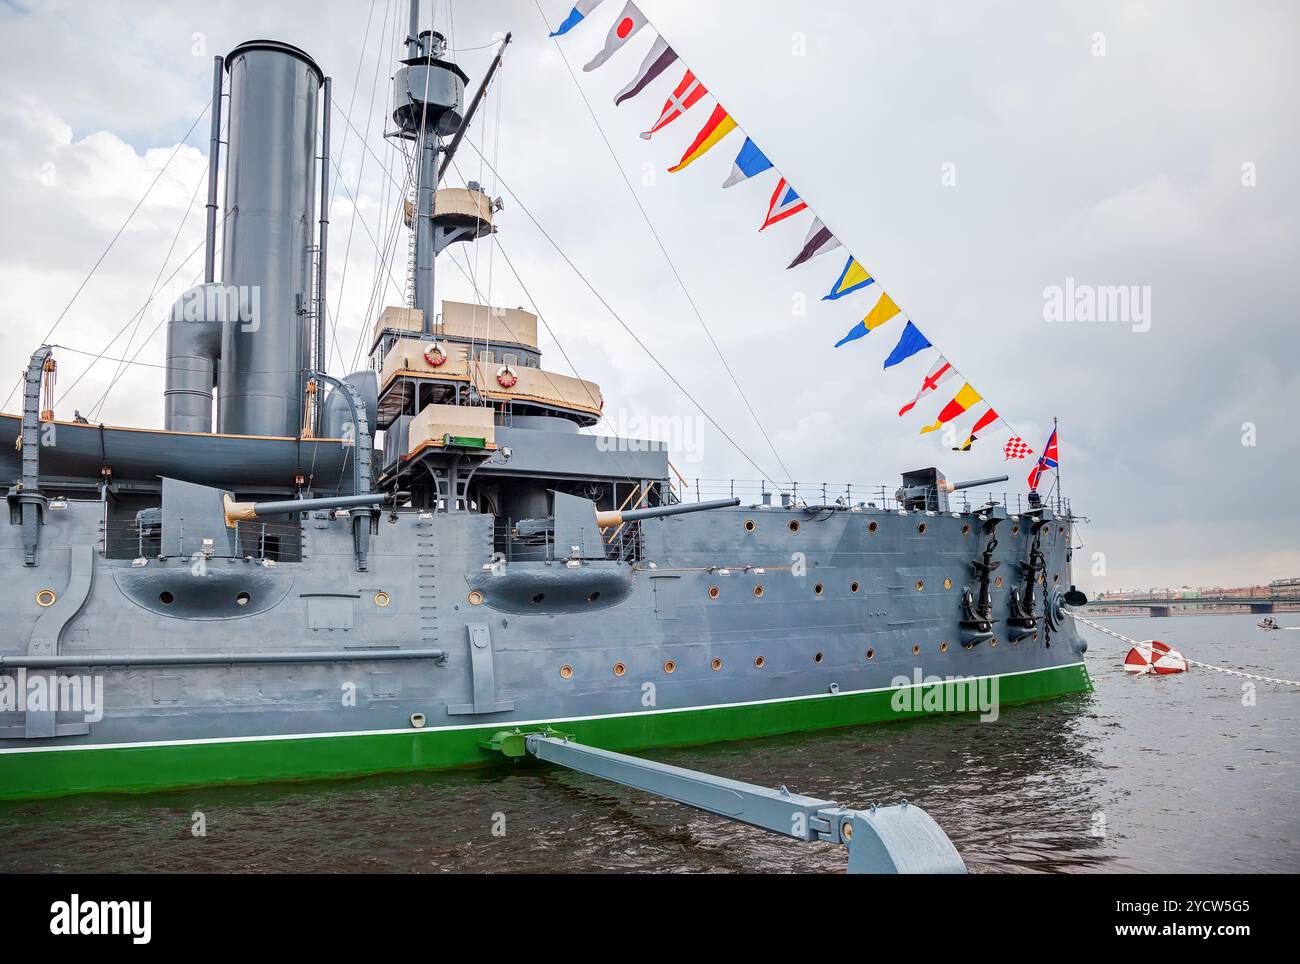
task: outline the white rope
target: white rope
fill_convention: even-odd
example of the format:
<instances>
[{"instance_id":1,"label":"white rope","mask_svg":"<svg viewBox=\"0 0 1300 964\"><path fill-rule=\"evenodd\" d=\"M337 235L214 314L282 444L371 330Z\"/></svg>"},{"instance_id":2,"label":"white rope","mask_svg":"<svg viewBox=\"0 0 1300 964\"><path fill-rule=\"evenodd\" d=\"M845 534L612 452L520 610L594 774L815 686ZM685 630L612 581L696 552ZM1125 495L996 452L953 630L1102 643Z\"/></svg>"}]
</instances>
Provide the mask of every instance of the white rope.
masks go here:
<instances>
[{"instance_id":1,"label":"white rope","mask_svg":"<svg viewBox=\"0 0 1300 964\"><path fill-rule=\"evenodd\" d=\"M1184 656L1184 660L1189 664L1223 674L1262 682L1300 687L1300 681L1276 678L1242 672L1195 660ZM1156 654L1152 647L1109 629L1070 610L1065 610L1066 614L1079 622L1107 635L1127 643L1141 651L1151 654Z\"/></svg>"}]
</instances>

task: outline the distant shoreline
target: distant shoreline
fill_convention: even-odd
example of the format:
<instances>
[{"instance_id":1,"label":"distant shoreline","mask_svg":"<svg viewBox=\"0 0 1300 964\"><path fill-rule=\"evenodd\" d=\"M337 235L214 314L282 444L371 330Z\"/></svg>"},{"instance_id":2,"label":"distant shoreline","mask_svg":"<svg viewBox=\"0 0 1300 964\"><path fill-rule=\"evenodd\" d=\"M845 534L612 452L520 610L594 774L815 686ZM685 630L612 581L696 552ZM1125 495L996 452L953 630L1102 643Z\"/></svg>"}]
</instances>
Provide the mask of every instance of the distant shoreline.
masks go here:
<instances>
[{"instance_id":1,"label":"distant shoreline","mask_svg":"<svg viewBox=\"0 0 1300 964\"><path fill-rule=\"evenodd\" d=\"M1169 616L1153 617L1147 607L1134 608L1114 607L1108 606L1095 608L1090 605L1081 610L1091 618L1125 617L1146 616L1150 618L1171 618L1179 616L1212 615L1252 615L1258 617L1300 612L1300 605L1291 603L1284 606L1278 605L1271 614L1252 613L1242 608L1227 607L1195 608L1188 606L1173 607Z\"/></svg>"}]
</instances>

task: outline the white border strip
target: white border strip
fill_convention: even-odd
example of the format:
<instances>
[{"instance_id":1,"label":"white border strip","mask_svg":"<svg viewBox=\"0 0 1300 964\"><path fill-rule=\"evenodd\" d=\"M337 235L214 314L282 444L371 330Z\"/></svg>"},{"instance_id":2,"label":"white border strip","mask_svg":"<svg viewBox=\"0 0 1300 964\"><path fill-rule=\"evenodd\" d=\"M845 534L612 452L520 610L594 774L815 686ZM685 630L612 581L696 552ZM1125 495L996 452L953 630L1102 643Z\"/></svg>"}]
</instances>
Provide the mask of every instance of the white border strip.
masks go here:
<instances>
[{"instance_id":1,"label":"white border strip","mask_svg":"<svg viewBox=\"0 0 1300 964\"><path fill-rule=\"evenodd\" d=\"M101 744L78 744L43 747L0 748L0 755L14 754L123 749L214 744L221 744L388 735L416 735L465 730L500 730L512 727L535 726L556 723L570 723L596 720L736 708L807 700L836 698L902 689L898 687L889 686L866 689L738 702L646 710L633 713L613 713L582 716L565 716L534 720L503 720L481 724L460 724L418 729L410 727L391 729L243 736ZM1054 666L974 677L943 678L942 682L968 682L1061 670L1085 665L1083 661Z\"/></svg>"}]
</instances>

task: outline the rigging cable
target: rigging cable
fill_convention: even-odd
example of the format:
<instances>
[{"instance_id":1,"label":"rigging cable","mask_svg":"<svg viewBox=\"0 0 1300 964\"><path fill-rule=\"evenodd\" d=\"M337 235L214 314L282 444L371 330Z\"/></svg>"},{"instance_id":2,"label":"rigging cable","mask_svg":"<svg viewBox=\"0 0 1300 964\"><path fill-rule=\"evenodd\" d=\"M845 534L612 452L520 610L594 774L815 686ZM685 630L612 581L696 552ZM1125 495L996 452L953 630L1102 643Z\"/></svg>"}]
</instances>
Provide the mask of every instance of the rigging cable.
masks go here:
<instances>
[{"instance_id":1,"label":"rigging cable","mask_svg":"<svg viewBox=\"0 0 1300 964\"><path fill-rule=\"evenodd\" d=\"M161 279L186 223L191 215L198 191L207 179L207 169L205 164L205 170L197 182L186 209L179 223L156 276L147 301L136 316L135 324L123 351L124 355L130 352L146 312L159 292ZM117 365L106 389L94 406L87 413L87 417L93 420L111 391L126 370L121 364Z\"/></svg>"},{"instance_id":2,"label":"rigging cable","mask_svg":"<svg viewBox=\"0 0 1300 964\"><path fill-rule=\"evenodd\" d=\"M638 195L632 185L597 116L580 84L558 39L553 37L553 41L570 77L584 104L621 177L693 312L724 367L728 375L777 462L789 480L792 476L776 449L708 326ZM551 30L549 21L541 7L539 0L534 0L538 13L550 34Z\"/></svg>"},{"instance_id":3,"label":"rigging cable","mask_svg":"<svg viewBox=\"0 0 1300 964\"><path fill-rule=\"evenodd\" d=\"M329 317L328 304L321 306L326 312L333 353L339 363L343 361L338 345L337 320L342 308L343 294L347 276L348 260L358 212L356 202L354 198L347 240L345 244L333 318ZM383 58L382 51L391 3L388 1L378 37L375 68L367 115L368 119L365 137L369 135L370 121L373 117L377 83ZM376 0L372 0L354 82L354 87L345 116L350 116L359 84L359 78L365 55ZM331 157L330 162L338 173L331 195L331 207L342 180L341 163L336 165ZM363 152L357 175L357 194L361 194L361 187L367 155ZM345 127L339 157L341 162L351 128L350 124ZM328 359L331 353L323 352L321 357ZM322 369L327 369L327 362L322 362Z\"/></svg>"},{"instance_id":4,"label":"rigging cable","mask_svg":"<svg viewBox=\"0 0 1300 964\"><path fill-rule=\"evenodd\" d=\"M207 239L206 232L203 240L187 254L174 271L162 282L163 286L169 284L186 264L200 251L206 247ZM137 312L132 314L115 335L109 341L99 355L101 358L136 318L139 312L143 312L149 306L147 301ZM67 398L70 393L96 363L98 358L88 365L62 394L62 398ZM132 357L134 359L148 342L162 322L159 323ZM229 211L221 220L217 226L221 226L229 215ZM163 321L170 315L170 311L164 314Z\"/></svg>"},{"instance_id":5,"label":"rigging cable","mask_svg":"<svg viewBox=\"0 0 1300 964\"><path fill-rule=\"evenodd\" d=\"M497 178L502 188L510 194L514 201L529 220L606 310L673 384L680 391L751 466L760 473L763 479L772 483L780 492L784 488L724 429L708 411L681 383L600 293L554 239L541 225L516 193L494 167L488 162L489 168ZM471 141L466 141L472 149L478 151Z\"/></svg>"},{"instance_id":6,"label":"rigging cable","mask_svg":"<svg viewBox=\"0 0 1300 964\"><path fill-rule=\"evenodd\" d=\"M185 134L179 141L167 159L98 258L41 340L42 344L48 342L53 333L130 223L151 192L178 154L199 122L207 113L211 106L210 98L194 120ZM8 395L0 409L6 408L14 393L23 382L21 375Z\"/></svg>"}]
</instances>

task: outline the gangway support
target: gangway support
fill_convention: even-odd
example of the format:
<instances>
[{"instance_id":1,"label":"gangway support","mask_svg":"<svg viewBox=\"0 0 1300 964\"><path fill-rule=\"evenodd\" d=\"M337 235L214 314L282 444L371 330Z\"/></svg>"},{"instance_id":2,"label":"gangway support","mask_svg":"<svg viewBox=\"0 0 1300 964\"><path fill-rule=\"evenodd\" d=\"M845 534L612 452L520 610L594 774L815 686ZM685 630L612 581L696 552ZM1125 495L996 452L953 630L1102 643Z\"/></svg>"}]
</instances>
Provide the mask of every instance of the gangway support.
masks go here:
<instances>
[{"instance_id":1,"label":"gangway support","mask_svg":"<svg viewBox=\"0 0 1300 964\"><path fill-rule=\"evenodd\" d=\"M921 808L906 803L858 811L839 807L836 803L790 792L785 786L773 789L584 745L550 728L538 732L502 731L482 745L514 758L525 755L619 784L652 793L704 811L807 842L820 841L844 844L849 850L848 873L966 873L966 867L955 847L937 823Z\"/></svg>"}]
</instances>

